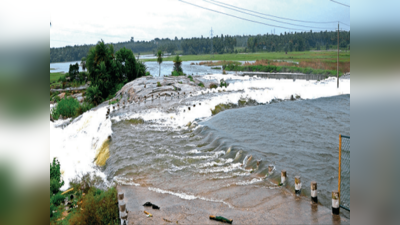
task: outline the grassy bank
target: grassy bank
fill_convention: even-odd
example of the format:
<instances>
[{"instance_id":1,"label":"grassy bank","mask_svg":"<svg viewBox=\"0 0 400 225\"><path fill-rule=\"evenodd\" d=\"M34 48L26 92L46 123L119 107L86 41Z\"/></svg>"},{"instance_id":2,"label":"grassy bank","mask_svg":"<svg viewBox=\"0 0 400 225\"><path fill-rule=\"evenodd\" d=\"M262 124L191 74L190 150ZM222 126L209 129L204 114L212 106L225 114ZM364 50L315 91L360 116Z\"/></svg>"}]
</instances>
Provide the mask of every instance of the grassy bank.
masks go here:
<instances>
[{"instance_id":1,"label":"grassy bank","mask_svg":"<svg viewBox=\"0 0 400 225\"><path fill-rule=\"evenodd\" d=\"M260 72L288 72L295 73L314 74L319 75L336 76L337 73L336 70L330 70L318 69L308 68L310 67L305 68L293 66L281 66L267 65L269 66L261 65L249 65L245 66L231 65L226 65L228 66L224 66L224 70L229 71L239 71ZM340 72L339 72L340 77L344 73Z\"/></svg>"},{"instance_id":2,"label":"grassy bank","mask_svg":"<svg viewBox=\"0 0 400 225\"><path fill-rule=\"evenodd\" d=\"M55 82L56 82L60 79L59 78L65 75L63 72L56 72L54 73L50 73L50 83Z\"/></svg>"},{"instance_id":3,"label":"grassy bank","mask_svg":"<svg viewBox=\"0 0 400 225\"><path fill-rule=\"evenodd\" d=\"M200 55L183 55L182 58L183 61L200 61L221 60L244 61L252 61L264 59L275 60L286 60L300 62L310 60L332 61L336 61L337 56L337 52L333 51L326 51L322 50L320 51L291 52L289 52L286 55L285 52L258 52L254 53L232 54L216 54L212 58L210 54ZM346 52L340 52L340 62L350 62L350 51ZM169 57L164 57L162 61L173 61L174 55ZM145 59L142 61L156 61L156 59Z\"/></svg>"}]
</instances>

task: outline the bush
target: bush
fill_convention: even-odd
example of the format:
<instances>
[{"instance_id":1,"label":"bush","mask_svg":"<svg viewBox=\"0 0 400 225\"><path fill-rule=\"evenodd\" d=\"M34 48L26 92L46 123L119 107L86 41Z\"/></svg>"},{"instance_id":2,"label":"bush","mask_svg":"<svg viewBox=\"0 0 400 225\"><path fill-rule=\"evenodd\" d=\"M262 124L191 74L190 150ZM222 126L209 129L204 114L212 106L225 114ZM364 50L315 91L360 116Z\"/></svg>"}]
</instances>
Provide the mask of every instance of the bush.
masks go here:
<instances>
[{"instance_id":1,"label":"bush","mask_svg":"<svg viewBox=\"0 0 400 225\"><path fill-rule=\"evenodd\" d=\"M212 83L214 84L210 84L210 89L211 89L215 88L215 90L218 86L219 85Z\"/></svg>"},{"instance_id":2,"label":"bush","mask_svg":"<svg viewBox=\"0 0 400 225\"><path fill-rule=\"evenodd\" d=\"M76 111L76 115L80 115L88 111L94 107L94 105L86 102L84 103L82 103Z\"/></svg>"},{"instance_id":3,"label":"bush","mask_svg":"<svg viewBox=\"0 0 400 225\"><path fill-rule=\"evenodd\" d=\"M182 72L172 71L171 75L174 76L183 76L186 75Z\"/></svg>"},{"instance_id":4,"label":"bush","mask_svg":"<svg viewBox=\"0 0 400 225\"><path fill-rule=\"evenodd\" d=\"M190 81L194 82L193 77L189 75L188 77L190 80Z\"/></svg>"},{"instance_id":5,"label":"bush","mask_svg":"<svg viewBox=\"0 0 400 225\"><path fill-rule=\"evenodd\" d=\"M79 210L74 210L72 214L70 215L68 220L69 224L85 224L89 225L94 224L120 224L119 215L117 195L117 191L114 187L104 191L94 188L90 188L89 192L82 201L82 207L85 211Z\"/></svg>"},{"instance_id":6,"label":"bush","mask_svg":"<svg viewBox=\"0 0 400 225\"><path fill-rule=\"evenodd\" d=\"M64 184L64 182L61 178L61 174L60 165L59 161L55 158L53 158L53 163L50 163L50 191L52 194L56 194Z\"/></svg>"},{"instance_id":7,"label":"bush","mask_svg":"<svg viewBox=\"0 0 400 225\"><path fill-rule=\"evenodd\" d=\"M59 117L61 115L68 117L72 117L76 115L76 111L80 106L79 102L74 98L70 97L65 97L65 98L58 102L57 106L53 110L52 116L56 121Z\"/></svg>"},{"instance_id":8,"label":"bush","mask_svg":"<svg viewBox=\"0 0 400 225\"><path fill-rule=\"evenodd\" d=\"M198 86L203 87L204 87L204 85L201 81L198 85Z\"/></svg>"},{"instance_id":9,"label":"bush","mask_svg":"<svg viewBox=\"0 0 400 225\"><path fill-rule=\"evenodd\" d=\"M226 87L229 85L223 80L225 79L221 79L220 82L220 87Z\"/></svg>"},{"instance_id":10,"label":"bush","mask_svg":"<svg viewBox=\"0 0 400 225\"><path fill-rule=\"evenodd\" d=\"M57 94L54 98L55 103L56 102L60 102L61 99L60 98Z\"/></svg>"},{"instance_id":11,"label":"bush","mask_svg":"<svg viewBox=\"0 0 400 225\"><path fill-rule=\"evenodd\" d=\"M162 86L160 82L157 82L157 87L161 87Z\"/></svg>"},{"instance_id":12,"label":"bush","mask_svg":"<svg viewBox=\"0 0 400 225\"><path fill-rule=\"evenodd\" d=\"M72 179L69 183L70 187L74 188L75 191L80 190L84 192L84 193L88 193L91 188L96 188L102 184L103 182L102 178L96 175L91 176L91 174L89 173L85 173L87 174L84 174Z\"/></svg>"},{"instance_id":13,"label":"bush","mask_svg":"<svg viewBox=\"0 0 400 225\"><path fill-rule=\"evenodd\" d=\"M58 80L58 82L66 82L66 76L64 75L65 76L61 76Z\"/></svg>"}]
</instances>

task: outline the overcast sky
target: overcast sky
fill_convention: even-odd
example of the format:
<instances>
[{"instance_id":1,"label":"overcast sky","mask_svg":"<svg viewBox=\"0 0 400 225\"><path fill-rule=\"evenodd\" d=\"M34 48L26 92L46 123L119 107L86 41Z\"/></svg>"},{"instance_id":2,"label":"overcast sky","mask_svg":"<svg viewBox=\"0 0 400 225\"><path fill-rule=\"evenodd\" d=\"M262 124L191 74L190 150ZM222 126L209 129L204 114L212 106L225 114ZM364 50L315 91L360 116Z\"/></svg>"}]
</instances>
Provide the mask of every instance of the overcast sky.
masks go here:
<instances>
[{"instance_id":1,"label":"overcast sky","mask_svg":"<svg viewBox=\"0 0 400 225\"><path fill-rule=\"evenodd\" d=\"M239 17L260 22L266 24L260 24L243 20L203 9L177 0L104 0L88 1L76 0L64 1L56 0L50 2L51 12L50 47L59 47L70 45L95 44L101 39L108 43L122 42L127 41L132 37L136 40L152 40L156 38L187 38L205 36L210 36L211 26L215 35L238 35L249 34L253 35L269 33L275 29L275 33L297 31L273 26L297 29L304 30L337 30L337 23L320 24L291 21L260 15L259 16L276 20L315 28L295 26L245 14L212 4L202 0L185 0L186 2ZM323 22L328 21L340 21L350 26L350 8L328 0L219 0L217 1L265 14L281 17L305 21ZM350 5L350 0L336 0L342 3ZM349 26L340 24L341 29L350 30Z\"/></svg>"}]
</instances>

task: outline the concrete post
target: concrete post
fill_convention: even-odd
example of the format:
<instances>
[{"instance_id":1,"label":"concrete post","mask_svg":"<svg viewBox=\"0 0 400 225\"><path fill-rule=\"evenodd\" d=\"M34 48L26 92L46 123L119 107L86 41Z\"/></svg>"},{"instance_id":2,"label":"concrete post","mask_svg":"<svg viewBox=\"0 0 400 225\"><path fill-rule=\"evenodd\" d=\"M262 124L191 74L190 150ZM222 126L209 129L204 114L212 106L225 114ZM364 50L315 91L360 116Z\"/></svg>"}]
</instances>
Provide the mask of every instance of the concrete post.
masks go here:
<instances>
[{"instance_id":1,"label":"concrete post","mask_svg":"<svg viewBox=\"0 0 400 225\"><path fill-rule=\"evenodd\" d=\"M296 195L300 195L301 193L301 185L302 187L300 176L295 176L295 193Z\"/></svg>"},{"instance_id":2,"label":"concrete post","mask_svg":"<svg viewBox=\"0 0 400 225\"><path fill-rule=\"evenodd\" d=\"M317 183L316 181L312 181L311 184L311 199L312 203L318 203L317 190Z\"/></svg>"},{"instance_id":3,"label":"concrete post","mask_svg":"<svg viewBox=\"0 0 400 225\"><path fill-rule=\"evenodd\" d=\"M123 200L124 198L124 193L118 193L118 200Z\"/></svg>"},{"instance_id":4,"label":"concrete post","mask_svg":"<svg viewBox=\"0 0 400 225\"><path fill-rule=\"evenodd\" d=\"M335 215L339 215L340 211L340 207L339 205L340 199L340 195L338 191L336 190L334 191L332 191L332 214Z\"/></svg>"},{"instance_id":5,"label":"concrete post","mask_svg":"<svg viewBox=\"0 0 400 225\"><path fill-rule=\"evenodd\" d=\"M120 210L121 212L125 212L126 210L126 203L125 203L121 201L120 206L119 204Z\"/></svg>"},{"instance_id":6,"label":"concrete post","mask_svg":"<svg viewBox=\"0 0 400 225\"><path fill-rule=\"evenodd\" d=\"M282 170L281 173L281 184L283 185L286 181L287 173L286 175L286 170Z\"/></svg>"}]
</instances>

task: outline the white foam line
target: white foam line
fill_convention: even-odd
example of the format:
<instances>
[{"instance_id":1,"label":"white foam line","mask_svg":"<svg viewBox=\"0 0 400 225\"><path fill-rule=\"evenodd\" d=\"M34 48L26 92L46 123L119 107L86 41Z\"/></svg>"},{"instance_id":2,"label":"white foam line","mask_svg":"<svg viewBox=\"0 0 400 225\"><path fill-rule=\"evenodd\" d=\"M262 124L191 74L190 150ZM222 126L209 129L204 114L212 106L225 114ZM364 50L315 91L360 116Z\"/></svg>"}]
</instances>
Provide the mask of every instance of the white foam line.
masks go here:
<instances>
[{"instance_id":1,"label":"white foam line","mask_svg":"<svg viewBox=\"0 0 400 225\"><path fill-rule=\"evenodd\" d=\"M192 195L184 193L177 193L160 189L158 188L154 188L151 187L147 188L151 191L152 191L163 194L168 194L173 195L186 200L193 200L198 199L211 202L222 203L228 205L229 208L235 208L228 203L221 200L213 199L209 199L204 197Z\"/></svg>"},{"instance_id":2,"label":"white foam line","mask_svg":"<svg viewBox=\"0 0 400 225\"><path fill-rule=\"evenodd\" d=\"M117 182L117 184L127 185L132 186L140 186L140 184L138 184L134 182L133 183L133 178L129 178L119 177L117 176L112 179L116 182Z\"/></svg>"},{"instance_id":3,"label":"white foam line","mask_svg":"<svg viewBox=\"0 0 400 225\"><path fill-rule=\"evenodd\" d=\"M225 172L225 173L239 169L243 169L241 167L241 163L235 163L237 164L232 164L226 167L221 167L217 168L207 169L199 170L199 173L203 173L207 174L208 173L212 173Z\"/></svg>"},{"instance_id":4,"label":"white foam line","mask_svg":"<svg viewBox=\"0 0 400 225\"><path fill-rule=\"evenodd\" d=\"M218 163L214 161L201 164L198 166L196 167L200 168L211 167L217 166L221 166L232 162L234 160L230 158L231 159L226 159L228 160L224 161L221 159L224 162Z\"/></svg>"},{"instance_id":5,"label":"white foam line","mask_svg":"<svg viewBox=\"0 0 400 225\"><path fill-rule=\"evenodd\" d=\"M262 181L264 178L253 178L253 179L249 181L237 182L236 185L248 185Z\"/></svg>"}]
</instances>

